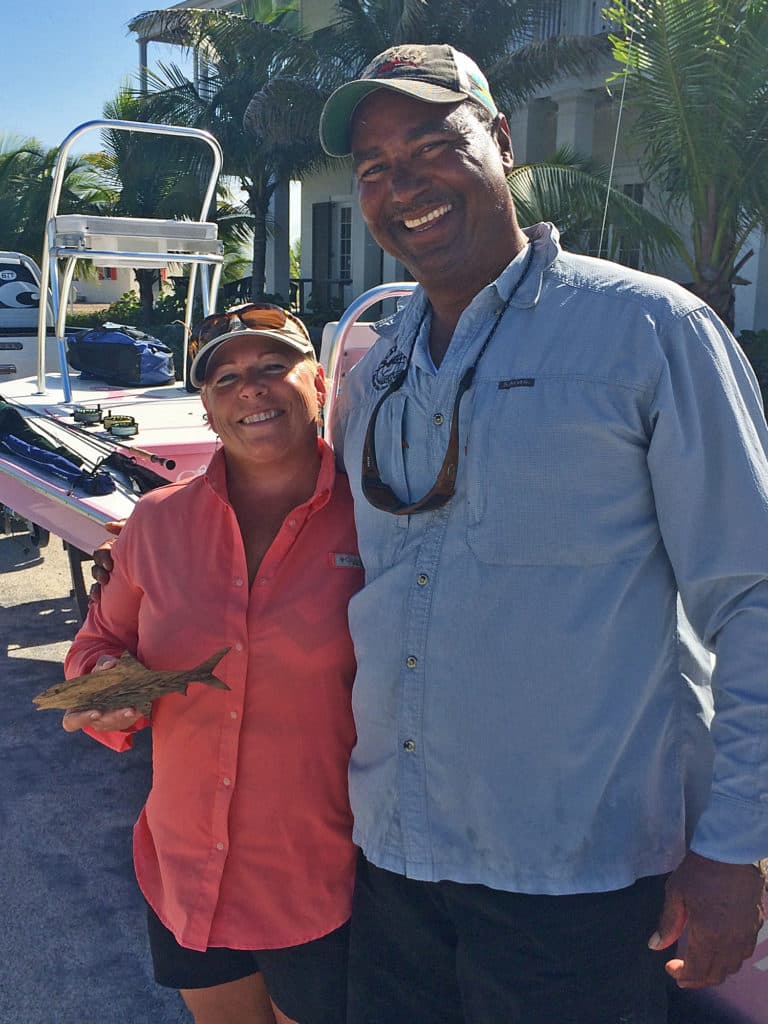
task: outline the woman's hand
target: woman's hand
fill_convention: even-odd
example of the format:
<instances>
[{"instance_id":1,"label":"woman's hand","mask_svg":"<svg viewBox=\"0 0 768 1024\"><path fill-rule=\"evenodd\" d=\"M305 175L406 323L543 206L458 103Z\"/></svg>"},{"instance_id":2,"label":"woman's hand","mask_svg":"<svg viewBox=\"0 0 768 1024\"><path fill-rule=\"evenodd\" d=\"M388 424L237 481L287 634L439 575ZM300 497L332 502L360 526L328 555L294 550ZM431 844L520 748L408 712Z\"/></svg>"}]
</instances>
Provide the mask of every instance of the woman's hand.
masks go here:
<instances>
[{"instance_id":1,"label":"woman's hand","mask_svg":"<svg viewBox=\"0 0 768 1024\"><path fill-rule=\"evenodd\" d=\"M91 568L91 575L96 582L91 587L90 596L94 599L98 598L100 586L107 584L114 566L111 551L114 540L107 540L93 551L94 564ZM105 530L115 536L119 536L126 520L107 522L104 526Z\"/></svg>"},{"instance_id":2,"label":"woman's hand","mask_svg":"<svg viewBox=\"0 0 768 1024\"><path fill-rule=\"evenodd\" d=\"M66 732L75 732L87 726L98 731L116 731L128 729L142 717L141 713L135 708L129 707L104 712L94 709L80 711L68 712L63 716L62 725ZM102 655L94 665L93 672L105 671L117 665L117 660L114 656Z\"/></svg>"}]
</instances>

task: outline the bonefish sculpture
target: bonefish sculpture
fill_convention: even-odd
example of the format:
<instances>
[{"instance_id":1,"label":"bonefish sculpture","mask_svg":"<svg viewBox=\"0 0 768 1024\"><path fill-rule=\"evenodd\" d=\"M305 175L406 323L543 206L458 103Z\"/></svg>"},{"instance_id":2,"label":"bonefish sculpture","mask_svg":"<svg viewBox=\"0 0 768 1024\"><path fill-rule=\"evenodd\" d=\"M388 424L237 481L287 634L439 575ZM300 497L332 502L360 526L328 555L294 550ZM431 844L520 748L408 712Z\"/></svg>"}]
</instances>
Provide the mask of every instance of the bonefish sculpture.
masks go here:
<instances>
[{"instance_id":1,"label":"bonefish sculpture","mask_svg":"<svg viewBox=\"0 0 768 1024\"><path fill-rule=\"evenodd\" d=\"M49 688L32 699L39 709L60 709L70 711L96 710L107 711L133 706L147 716L150 712L152 699L175 692L186 695L188 685L194 682L225 690L231 689L211 672L231 648L225 647L192 669L181 671L147 669L128 652L124 652L113 668L79 676Z\"/></svg>"}]
</instances>

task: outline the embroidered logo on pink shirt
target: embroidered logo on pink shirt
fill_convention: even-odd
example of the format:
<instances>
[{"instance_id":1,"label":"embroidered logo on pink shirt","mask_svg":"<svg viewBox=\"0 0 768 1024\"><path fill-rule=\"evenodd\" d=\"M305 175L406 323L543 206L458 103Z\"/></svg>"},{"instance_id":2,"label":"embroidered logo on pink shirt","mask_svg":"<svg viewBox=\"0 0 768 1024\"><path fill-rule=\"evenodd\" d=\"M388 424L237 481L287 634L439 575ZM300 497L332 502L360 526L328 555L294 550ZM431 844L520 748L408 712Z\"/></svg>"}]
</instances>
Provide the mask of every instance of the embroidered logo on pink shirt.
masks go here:
<instances>
[{"instance_id":1,"label":"embroidered logo on pink shirt","mask_svg":"<svg viewBox=\"0 0 768 1024\"><path fill-rule=\"evenodd\" d=\"M363 568L361 558L357 555L349 553L331 553L331 562L333 567L338 568Z\"/></svg>"}]
</instances>

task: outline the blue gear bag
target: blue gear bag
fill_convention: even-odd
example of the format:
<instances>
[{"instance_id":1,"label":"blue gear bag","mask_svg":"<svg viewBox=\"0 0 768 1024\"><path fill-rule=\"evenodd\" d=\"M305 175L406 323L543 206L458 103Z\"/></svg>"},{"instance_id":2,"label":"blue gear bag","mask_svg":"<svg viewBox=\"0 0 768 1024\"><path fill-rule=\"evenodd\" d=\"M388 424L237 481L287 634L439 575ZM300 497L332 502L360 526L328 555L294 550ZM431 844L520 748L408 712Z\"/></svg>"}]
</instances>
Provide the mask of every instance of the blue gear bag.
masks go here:
<instances>
[{"instance_id":1,"label":"blue gear bag","mask_svg":"<svg viewBox=\"0 0 768 1024\"><path fill-rule=\"evenodd\" d=\"M67 335L67 359L72 368L80 371L83 376L94 377L111 384L130 387L161 385L175 382L175 371L172 350L160 340L130 326L109 323L78 336Z\"/></svg>"}]
</instances>

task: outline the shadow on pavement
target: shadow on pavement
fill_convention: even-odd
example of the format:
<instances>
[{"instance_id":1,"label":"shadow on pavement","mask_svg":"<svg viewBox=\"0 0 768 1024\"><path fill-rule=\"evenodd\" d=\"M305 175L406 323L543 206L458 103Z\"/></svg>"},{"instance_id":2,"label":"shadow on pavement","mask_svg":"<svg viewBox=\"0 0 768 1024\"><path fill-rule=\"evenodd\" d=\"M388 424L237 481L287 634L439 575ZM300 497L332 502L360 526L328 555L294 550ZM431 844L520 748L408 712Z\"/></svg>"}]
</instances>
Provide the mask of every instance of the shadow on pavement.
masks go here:
<instances>
[{"instance_id":1,"label":"shadow on pavement","mask_svg":"<svg viewBox=\"0 0 768 1024\"><path fill-rule=\"evenodd\" d=\"M47 645L64 642L69 643L78 627L79 621L74 600L68 597L34 601L3 610L3 616L12 616L13 624L2 629L2 646L0 650L0 657L11 655L14 650L43 647Z\"/></svg>"}]
</instances>

